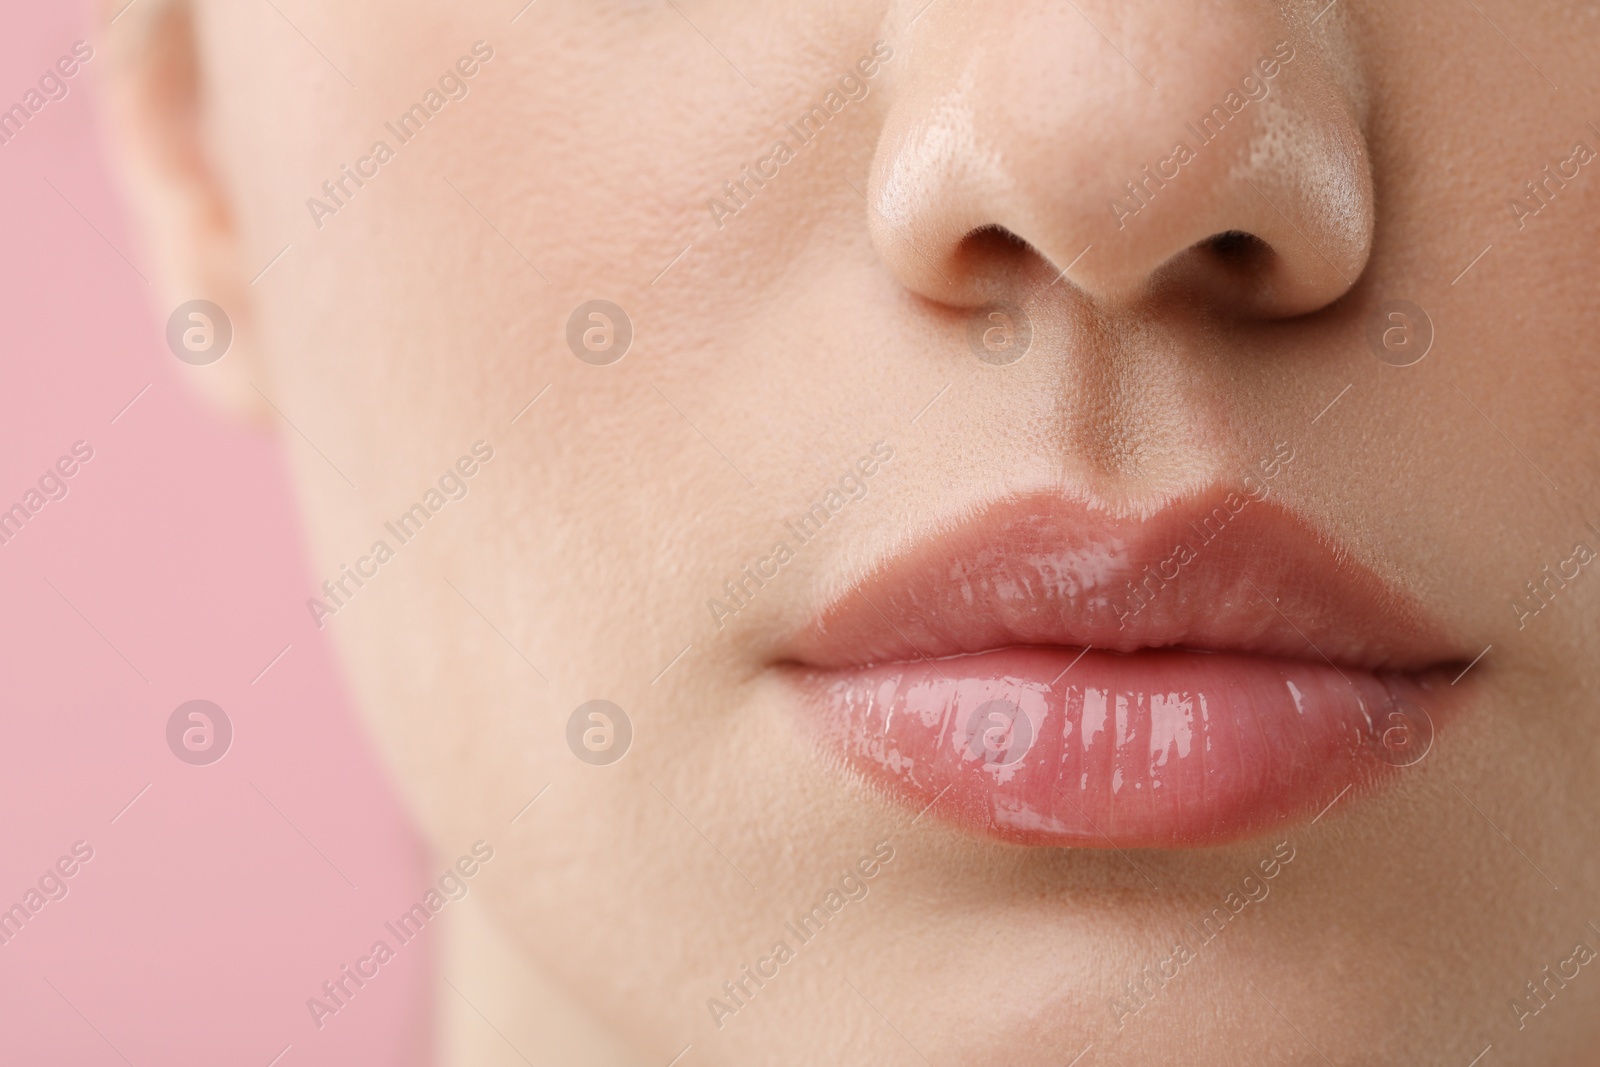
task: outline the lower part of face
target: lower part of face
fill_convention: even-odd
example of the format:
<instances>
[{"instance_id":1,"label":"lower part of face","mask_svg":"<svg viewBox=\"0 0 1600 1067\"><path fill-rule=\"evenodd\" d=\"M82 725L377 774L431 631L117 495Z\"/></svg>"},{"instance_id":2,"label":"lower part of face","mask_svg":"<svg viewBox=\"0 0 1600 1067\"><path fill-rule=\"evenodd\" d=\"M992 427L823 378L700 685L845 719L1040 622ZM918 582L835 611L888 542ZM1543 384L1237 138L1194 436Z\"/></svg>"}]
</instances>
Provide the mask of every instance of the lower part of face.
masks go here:
<instances>
[{"instance_id":1,"label":"lower part of face","mask_svg":"<svg viewBox=\"0 0 1600 1067\"><path fill-rule=\"evenodd\" d=\"M359 696L426 829L451 856L480 838L497 850L487 894L523 949L652 1060L709 1063L1427 1062L1574 1063L1596 1038L1600 881L1593 850L1597 607L1596 454L1594 331L1600 101L1591 62L1600 22L1586 5L1401 3L1041 4L542 0L539 4L339 4L299 12L296 35L268 8L207 8L202 23L217 152L251 253L294 249L253 291L262 388L285 413L320 570L313 620L345 649ZM913 806L816 737L802 684L804 634L884 562L920 550L997 501L1054 496L1132 522L1250 473L1320 541L1420 607L1461 699L1422 759L1312 811L1286 811L1189 848L1136 839L1041 846Z\"/></svg>"}]
</instances>

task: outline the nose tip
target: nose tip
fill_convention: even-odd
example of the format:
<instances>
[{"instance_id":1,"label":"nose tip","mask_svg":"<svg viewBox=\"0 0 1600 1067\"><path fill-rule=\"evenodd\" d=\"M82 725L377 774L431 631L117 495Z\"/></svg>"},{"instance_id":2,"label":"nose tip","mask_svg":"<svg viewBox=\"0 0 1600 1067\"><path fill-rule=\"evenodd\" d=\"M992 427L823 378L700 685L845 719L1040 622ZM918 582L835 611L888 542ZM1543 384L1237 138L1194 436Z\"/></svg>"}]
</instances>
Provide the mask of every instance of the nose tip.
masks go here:
<instances>
[{"instance_id":1,"label":"nose tip","mask_svg":"<svg viewBox=\"0 0 1600 1067\"><path fill-rule=\"evenodd\" d=\"M1370 252L1374 217L1372 183L1357 97L1318 46L1295 44L1287 25L1249 0L1199 6L1085 0L978 14L972 0L939 0L916 24L914 45L891 95L869 181L869 223L877 250L908 288L938 302L971 307L1015 292L1018 284L1063 281L1107 309L1160 299L1202 300L1228 314L1270 318L1305 314L1334 302L1354 285Z\"/></svg>"}]
</instances>

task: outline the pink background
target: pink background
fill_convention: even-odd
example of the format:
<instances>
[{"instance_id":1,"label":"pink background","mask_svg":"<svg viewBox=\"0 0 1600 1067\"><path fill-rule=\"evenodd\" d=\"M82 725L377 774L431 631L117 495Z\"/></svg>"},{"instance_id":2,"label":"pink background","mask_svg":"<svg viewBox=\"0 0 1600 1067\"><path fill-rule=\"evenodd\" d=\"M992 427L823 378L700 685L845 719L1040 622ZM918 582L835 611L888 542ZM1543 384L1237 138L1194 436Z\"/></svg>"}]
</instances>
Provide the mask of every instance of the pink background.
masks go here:
<instances>
[{"instance_id":1,"label":"pink background","mask_svg":"<svg viewBox=\"0 0 1600 1067\"><path fill-rule=\"evenodd\" d=\"M0 554L0 909L14 904L75 841L88 841L95 855L0 953L0 1060L7 1063L268 1065L387 1064L426 1063L432 1023L427 938L412 943L319 1032L304 1002L379 937L382 923L420 897L429 879L425 860L351 711L334 659L303 608L311 585L277 443L218 420L185 389L162 339L163 309L153 309L148 258L131 231L104 162L92 83L105 59L97 53L63 100L50 103L0 153L0 201L6 205L0 271L0 509L9 508L79 439L94 447L94 456ZM0 105L10 106L86 31L78 5L0 0ZM178 704L198 697L220 704L234 723L233 745L221 761L201 768L180 762L165 745L165 721Z\"/></svg>"}]
</instances>

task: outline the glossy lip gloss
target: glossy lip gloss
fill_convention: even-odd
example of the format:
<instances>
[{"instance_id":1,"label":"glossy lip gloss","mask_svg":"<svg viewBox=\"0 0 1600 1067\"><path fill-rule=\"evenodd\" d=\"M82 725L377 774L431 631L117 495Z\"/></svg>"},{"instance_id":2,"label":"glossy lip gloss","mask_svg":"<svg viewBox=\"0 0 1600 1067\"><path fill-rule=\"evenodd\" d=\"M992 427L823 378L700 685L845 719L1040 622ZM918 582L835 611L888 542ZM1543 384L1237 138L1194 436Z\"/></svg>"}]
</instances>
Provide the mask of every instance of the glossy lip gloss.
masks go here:
<instances>
[{"instance_id":1,"label":"glossy lip gloss","mask_svg":"<svg viewBox=\"0 0 1600 1067\"><path fill-rule=\"evenodd\" d=\"M1274 503L1216 492L1141 517L1119 517L1047 494L1010 498L897 554L835 599L786 650L786 667L807 732L845 766L905 804L974 831L1024 844L1099 847L1191 847L1224 842L1315 813L1349 787L1374 787L1423 757L1462 694L1448 683L1465 658L1412 602Z\"/></svg>"}]
</instances>

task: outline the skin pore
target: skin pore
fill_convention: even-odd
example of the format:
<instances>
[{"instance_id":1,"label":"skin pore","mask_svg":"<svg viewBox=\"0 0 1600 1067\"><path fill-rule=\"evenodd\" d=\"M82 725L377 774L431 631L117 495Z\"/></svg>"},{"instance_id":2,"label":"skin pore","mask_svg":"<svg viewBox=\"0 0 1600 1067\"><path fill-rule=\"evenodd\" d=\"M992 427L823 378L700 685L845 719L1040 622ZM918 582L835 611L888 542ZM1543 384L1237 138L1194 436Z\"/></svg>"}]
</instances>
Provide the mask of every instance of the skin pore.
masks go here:
<instances>
[{"instance_id":1,"label":"skin pore","mask_svg":"<svg viewBox=\"0 0 1600 1067\"><path fill-rule=\"evenodd\" d=\"M319 584L387 540L395 556L307 622L340 648L358 700L417 820L442 857L485 839L496 849L444 957L500 990L493 1015L533 1061L686 1064L1065 1064L1254 1063L1428 1063L1581 1064L1600 1039L1600 972L1574 946L1600 947L1600 866L1596 854L1600 584L1577 549L1600 550L1598 297L1600 8L1585 2L1112 2L601 0L251 4L141 0L113 25L105 14L112 124L171 306L200 295L227 309L236 337L225 360L182 371L226 407L278 430L295 471ZM1273 497L1427 610L1465 666L1466 709L1385 792L1343 796L1320 818L1198 850L1033 849L989 839L897 805L811 747L794 722L786 650L826 604L886 554L1000 493L1054 491L1137 516L1252 468L1287 442L1295 457L1272 478ZM761 586L737 584L801 513L882 442L893 455ZM595 698L624 708L634 732L626 757L602 767L574 758L568 718ZM568 321L589 300L614 302L632 326L621 360L583 358ZM494 455L403 545L385 531L481 441ZM987 359L971 325L995 305L1026 314L1030 339L1020 360ZM1410 367L1384 346L1390 301L1410 301L1431 323L1431 349ZM803 948L784 928L852 871L865 887ZM1229 895L1248 902L1201 948L1190 932ZM893 856L866 879L857 864L886 842ZM444 1033L458 1058L475 1015Z\"/></svg>"}]
</instances>

